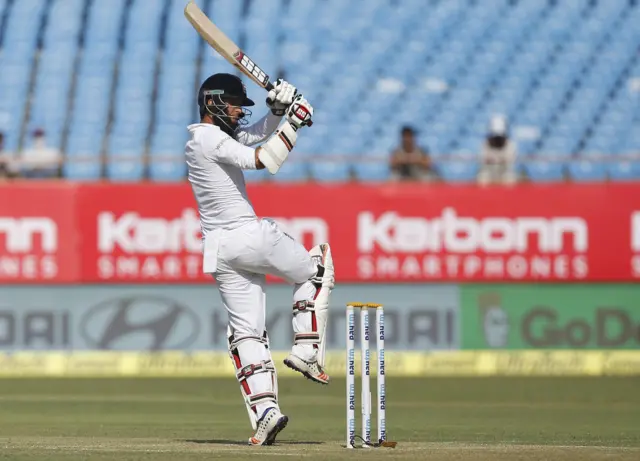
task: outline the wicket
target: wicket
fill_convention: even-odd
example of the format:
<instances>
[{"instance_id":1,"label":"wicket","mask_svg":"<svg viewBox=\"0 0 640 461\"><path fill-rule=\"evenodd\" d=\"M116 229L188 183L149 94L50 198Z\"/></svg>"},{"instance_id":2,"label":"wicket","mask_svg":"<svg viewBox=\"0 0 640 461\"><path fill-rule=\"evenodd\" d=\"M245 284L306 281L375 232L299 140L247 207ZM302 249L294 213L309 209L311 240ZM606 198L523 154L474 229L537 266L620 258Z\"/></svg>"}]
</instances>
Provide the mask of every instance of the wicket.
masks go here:
<instances>
[{"instance_id":1,"label":"wicket","mask_svg":"<svg viewBox=\"0 0 640 461\"><path fill-rule=\"evenodd\" d=\"M347 448L355 448L356 428L355 405L355 309L360 309L360 321L361 377L362 381L361 396L362 430L363 448L371 446L371 401L370 378L370 331L369 308L376 308L376 314L377 391L377 443L386 442L386 406L384 337L385 333L384 318L384 309L381 304L352 302L347 304L346 311L346 346L347 436L346 444Z\"/></svg>"}]
</instances>

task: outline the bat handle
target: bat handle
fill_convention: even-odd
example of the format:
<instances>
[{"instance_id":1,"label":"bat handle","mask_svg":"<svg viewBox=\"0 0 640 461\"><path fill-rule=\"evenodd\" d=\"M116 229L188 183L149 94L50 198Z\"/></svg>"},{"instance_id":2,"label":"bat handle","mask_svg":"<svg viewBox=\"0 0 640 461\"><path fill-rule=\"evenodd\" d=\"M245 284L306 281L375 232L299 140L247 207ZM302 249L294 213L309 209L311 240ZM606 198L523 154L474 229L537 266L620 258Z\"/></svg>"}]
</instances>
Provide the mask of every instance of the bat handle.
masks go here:
<instances>
[{"instance_id":1,"label":"bat handle","mask_svg":"<svg viewBox=\"0 0 640 461\"><path fill-rule=\"evenodd\" d=\"M265 90L268 92L274 89L274 85L270 82L266 82L268 83L265 86ZM273 102L273 100L271 98L267 97L266 100L267 105L271 105Z\"/></svg>"}]
</instances>

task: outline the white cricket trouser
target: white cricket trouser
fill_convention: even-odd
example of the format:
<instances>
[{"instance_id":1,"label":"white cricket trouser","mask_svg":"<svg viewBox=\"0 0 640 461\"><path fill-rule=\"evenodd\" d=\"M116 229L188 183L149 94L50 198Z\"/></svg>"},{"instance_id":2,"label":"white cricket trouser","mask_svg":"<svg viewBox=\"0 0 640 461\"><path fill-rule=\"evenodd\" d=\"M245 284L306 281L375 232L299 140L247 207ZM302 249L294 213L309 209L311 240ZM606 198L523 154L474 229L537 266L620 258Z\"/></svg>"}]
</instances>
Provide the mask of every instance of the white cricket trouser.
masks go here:
<instances>
[{"instance_id":1,"label":"white cricket trouser","mask_svg":"<svg viewBox=\"0 0 640 461\"><path fill-rule=\"evenodd\" d=\"M228 313L229 325L235 337L252 336L262 336L266 326L266 305L265 284L266 274L275 275L294 285L292 305L297 301L314 299L316 289L309 280L318 270L305 247L280 230L276 223L268 219L262 219L231 230L222 230L219 234L215 277L224 306ZM270 388L268 373L261 373L250 377L248 381L253 393L264 392ZM311 315L298 315L293 320L294 332L311 331ZM242 362L257 363L264 358L264 348L256 347L255 353L247 351L252 357L242 357ZM292 352L306 359L314 353L311 345L295 345ZM258 405L258 416L263 410L264 405Z\"/></svg>"}]
</instances>

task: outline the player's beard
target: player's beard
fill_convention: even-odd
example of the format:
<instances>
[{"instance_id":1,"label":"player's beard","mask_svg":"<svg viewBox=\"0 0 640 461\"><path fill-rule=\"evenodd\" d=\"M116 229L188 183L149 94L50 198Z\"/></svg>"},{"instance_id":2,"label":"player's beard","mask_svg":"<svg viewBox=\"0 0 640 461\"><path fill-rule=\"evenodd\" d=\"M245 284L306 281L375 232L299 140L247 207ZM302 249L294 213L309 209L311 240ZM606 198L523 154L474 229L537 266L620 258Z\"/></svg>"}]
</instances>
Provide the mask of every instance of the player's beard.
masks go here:
<instances>
[{"instance_id":1,"label":"player's beard","mask_svg":"<svg viewBox=\"0 0 640 461\"><path fill-rule=\"evenodd\" d=\"M218 120L218 124L222 130L230 136L234 136L235 133L240 127L248 124L248 119L247 117L251 115L251 112L244 109L237 115L231 115L228 108L218 115L215 116Z\"/></svg>"},{"instance_id":2,"label":"player's beard","mask_svg":"<svg viewBox=\"0 0 640 461\"><path fill-rule=\"evenodd\" d=\"M230 123L233 129L236 130L240 123L240 120L244 118L245 116L244 112L243 112L239 114L240 115L230 117Z\"/></svg>"},{"instance_id":3,"label":"player's beard","mask_svg":"<svg viewBox=\"0 0 640 461\"><path fill-rule=\"evenodd\" d=\"M219 126L221 130L230 136L234 136L235 133L239 126L239 120L244 116L232 116L227 113L223 114L216 115L215 117L218 121L217 125Z\"/></svg>"},{"instance_id":4,"label":"player's beard","mask_svg":"<svg viewBox=\"0 0 640 461\"><path fill-rule=\"evenodd\" d=\"M229 116L228 118L230 126L233 132L235 133L241 125L246 125L245 115L246 117L246 115L244 111L239 114L240 115L234 116ZM242 122L244 121L245 123Z\"/></svg>"}]
</instances>

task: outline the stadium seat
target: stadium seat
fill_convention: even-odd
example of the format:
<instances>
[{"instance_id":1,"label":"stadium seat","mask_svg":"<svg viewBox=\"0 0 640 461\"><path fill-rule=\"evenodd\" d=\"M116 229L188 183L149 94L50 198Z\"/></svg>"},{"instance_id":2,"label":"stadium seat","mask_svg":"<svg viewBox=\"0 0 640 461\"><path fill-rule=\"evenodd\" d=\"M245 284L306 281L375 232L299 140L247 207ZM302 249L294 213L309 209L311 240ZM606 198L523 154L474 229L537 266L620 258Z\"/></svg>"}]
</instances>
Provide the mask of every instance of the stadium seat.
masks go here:
<instances>
[{"instance_id":1,"label":"stadium seat","mask_svg":"<svg viewBox=\"0 0 640 461\"><path fill-rule=\"evenodd\" d=\"M96 161L92 162L83 161L79 162L71 161L66 161L63 167L62 174L67 178L71 180L84 181L92 181L100 179L102 174L100 163Z\"/></svg>"},{"instance_id":2,"label":"stadium seat","mask_svg":"<svg viewBox=\"0 0 640 461\"><path fill-rule=\"evenodd\" d=\"M142 161L132 160L120 160L116 161L114 160L107 164L106 169L106 177L113 181L138 181L142 179L144 170Z\"/></svg>"},{"instance_id":3,"label":"stadium seat","mask_svg":"<svg viewBox=\"0 0 640 461\"><path fill-rule=\"evenodd\" d=\"M149 178L154 181L159 182L171 182L184 181L186 176L186 165L182 158L179 158L174 161L167 161L155 160L149 164Z\"/></svg>"},{"instance_id":4,"label":"stadium seat","mask_svg":"<svg viewBox=\"0 0 640 461\"><path fill-rule=\"evenodd\" d=\"M397 146L399 128L407 123L417 127L420 138L437 161L453 156L457 162L444 165L445 175L458 182L473 173L478 140L484 136L491 113L507 114L513 134L516 128L539 133L536 137L514 137L521 157L547 166L522 167L543 180L562 177L562 162L568 161L566 174L576 180L601 180L618 169L597 163L640 157L640 128L634 121L640 118L640 61L638 57L640 2L624 0L574 0L547 2L540 0L427 1L423 0L348 2L341 0L277 0L271 1L203 0L198 4L214 16L225 32L273 77L284 74L314 103L316 127L300 136L298 151L309 158L323 158L306 169L295 166L274 180L298 180L310 175L321 180L348 180L353 173L358 180L386 180L388 153ZM172 177L173 172L158 155L181 155L185 137L184 127L198 118L193 96L200 81L213 72L236 72L204 42L183 17L184 0L0 0L0 125L7 149L16 150L27 132L43 126L51 144L65 149L70 159L99 153L102 143L151 154L150 177ZM257 101L254 122L265 112L263 89L247 83L248 94ZM138 169L119 162L108 172L138 175ZM393 100L402 99L404 111L393 112ZM363 154L373 161L356 162ZM129 126L138 126L137 134L130 133ZM87 146L88 136L99 140ZM584 161L597 162L589 168Z\"/></svg>"},{"instance_id":5,"label":"stadium seat","mask_svg":"<svg viewBox=\"0 0 640 461\"><path fill-rule=\"evenodd\" d=\"M246 183L259 183L264 182L270 179L270 175L266 169L261 170L247 170L243 172Z\"/></svg>"},{"instance_id":6,"label":"stadium seat","mask_svg":"<svg viewBox=\"0 0 640 461\"><path fill-rule=\"evenodd\" d=\"M271 178L273 181L280 182L295 182L304 181L309 178L309 172L306 164L302 162L289 161L284 163L276 175ZM271 174L267 174L264 176L268 179Z\"/></svg>"},{"instance_id":7,"label":"stadium seat","mask_svg":"<svg viewBox=\"0 0 640 461\"><path fill-rule=\"evenodd\" d=\"M607 170L609 178L614 181L627 181L640 180L640 162L636 161L634 162L624 161L622 162L614 162L607 164Z\"/></svg>"},{"instance_id":8,"label":"stadium seat","mask_svg":"<svg viewBox=\"0 0 640 461\"><path fill-rule=\"evenodd\" d=\"M530 180L534 182L549 182L560 181L564 179L564 164L557 162L549 162L539 161L537 162L528 163L524 165L524 169L525 173Z\"/></svg>"},{"instance_id":9,"label":"stadium seat","mask_svg":"<svg viewBox=\"0 0 640 461\"><path fill-rule=\"evenodd\" d=\"M364 163L358 163L354 164L354 172L357 179L363 182L381 182L389 180L391 176L391 174L388 163L383 161L378 162Z\"/></svg>"},{"instance_id":10,"label":"stadium seat","mask_svg":"<svg viewBox=\"0 0 640 461\"><path fill-rule=\"evenodd\" d=\"M478 167L477 163L467 162L452 161L450 162L437 162L436 167L441 178L446 181L453 182L472 182L476 180L478 172Z\"/></svg>"},{"instance_id":11,"label":"stadium seat","mask_svg":"<svg viewBox=\"0 0 640 461\"><path fill-rule=\"evenodd\" d=\"M319 161L314 161L309 166L310 172L313 179L319 182L338 182L350 179L350 165L343 162Z\"/></svg>"},{"instance_id":12,"label":"stadium seat","mask_svg":"<svg viewBox=\"0 0 640 461\"><path fill-rule=\"evenodd\" d=\"M574 181L580 182L587 181L602 181L606 179L607 172L604 163L584 160L573 162L569 162L568 169L569 177Z\"/></svg>"}]
</instances>

